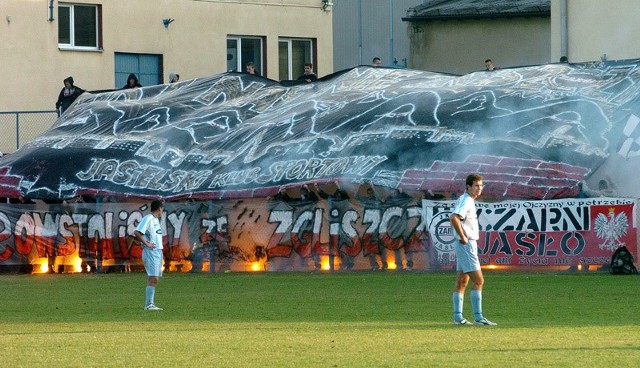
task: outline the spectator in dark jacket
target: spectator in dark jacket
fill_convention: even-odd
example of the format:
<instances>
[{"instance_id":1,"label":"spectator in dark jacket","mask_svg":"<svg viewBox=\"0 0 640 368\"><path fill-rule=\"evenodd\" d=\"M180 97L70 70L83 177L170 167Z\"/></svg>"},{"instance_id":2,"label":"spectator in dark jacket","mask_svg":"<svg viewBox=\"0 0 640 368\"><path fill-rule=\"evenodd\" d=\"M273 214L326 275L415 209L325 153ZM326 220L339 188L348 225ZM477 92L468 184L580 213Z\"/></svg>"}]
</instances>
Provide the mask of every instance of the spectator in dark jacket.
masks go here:
<instances>
[{"instance_id":1,"label":"spectator in dark jacket","mask_svg":"<svg viewBox=\"0 0 640 368\"><path fill-rule=\"evenodd\" d=\"M314 82L318 79L317 75L313 72L313 64L311 63L305 63L304 68L304 74L301 75L298 79L298 80L305 81L308 83Z\"/></svg>"},{"instance_id":2,"label":"spectator in dark jacket","mask_svg":"<svg viewBox=\"0 0 640 368\"><path fill-rule=\"evenodd\" d=\"M56 109L58 113L58 116L62 115L68 108L81 94L85 92L82 88L75 86L74 83L73 77L69 76L68 78L64 79L64 83L65 87L60 91L56 105Z\"/></svg>"},{"instance_id":3,"label":"spectator in dark jacket","mask_svg":"<svg viewBox=\"0 0 640 368\"><path fill-rule=\"evenodd\" d=\"M143 86L139 83L137 76L133 73L129 74L129 75L127 79L127 84L121 88L124 89L129 89L141 87Z\"/></svg>"}]
</instances>

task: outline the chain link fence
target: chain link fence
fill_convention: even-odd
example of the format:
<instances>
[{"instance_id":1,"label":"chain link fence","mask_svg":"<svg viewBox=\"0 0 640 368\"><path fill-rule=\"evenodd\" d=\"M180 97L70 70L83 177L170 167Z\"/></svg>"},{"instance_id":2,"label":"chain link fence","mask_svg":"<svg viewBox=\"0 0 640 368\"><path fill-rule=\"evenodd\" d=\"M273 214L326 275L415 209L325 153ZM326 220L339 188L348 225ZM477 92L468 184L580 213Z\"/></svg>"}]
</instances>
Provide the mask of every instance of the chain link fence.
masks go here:
<instances>
[{"instance_id":1,"label":"chain link fence","mask_svg":"<svg viewBox=\"0 0 640 368\"><path fill-rule=\"evenodd\" d=\"M12 153L22 145L38 136L50 128L58 119L56 110L47 110L45 111L16 111L0 112L0 146L0 150L3 154Z\"/></svg>"}]
</instances>

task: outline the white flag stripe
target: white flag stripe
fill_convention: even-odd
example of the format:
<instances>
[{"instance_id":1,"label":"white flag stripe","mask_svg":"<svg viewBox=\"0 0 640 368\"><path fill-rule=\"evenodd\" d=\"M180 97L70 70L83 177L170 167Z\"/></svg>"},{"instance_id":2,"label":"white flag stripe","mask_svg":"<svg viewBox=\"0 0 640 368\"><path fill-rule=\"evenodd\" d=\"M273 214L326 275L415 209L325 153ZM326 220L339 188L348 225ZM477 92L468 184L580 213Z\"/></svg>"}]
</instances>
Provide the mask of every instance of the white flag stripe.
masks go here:
<instances>
[{"instance_id":1,"label":"white flag stripe","mask_svg":"<svg viewBox=\"0 0 640 368\"><path fill-rule=\"evenodd\" d=\"M627 122L623 131L623 133L627 136L631 136L634 131L640 122L640 118L632 114L627 121Z\"/></svg>"},{"instance_id":2,"label":"white flag stripe","mask_svg":"<svg viewBox=\"0 0 640 368\"><path fill-rule=\"evenodd\" d=\"M618 155L619 154L624 157L628 157L628 154L632 144L633 144L633 140L629 138L630 139L626 139L618 151Z\"/></svg>"}]
</instances>

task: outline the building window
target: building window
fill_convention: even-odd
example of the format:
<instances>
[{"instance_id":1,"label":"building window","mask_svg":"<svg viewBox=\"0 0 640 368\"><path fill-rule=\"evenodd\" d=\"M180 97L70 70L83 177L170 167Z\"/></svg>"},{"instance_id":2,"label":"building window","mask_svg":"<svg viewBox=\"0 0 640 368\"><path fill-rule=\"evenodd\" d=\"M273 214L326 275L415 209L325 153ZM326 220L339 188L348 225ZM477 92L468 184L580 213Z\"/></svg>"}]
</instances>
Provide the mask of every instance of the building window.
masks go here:
<instances>
[{"instance_id":1,"label":"building window","mask_svg":"<svg viewBox=\"0 0 640 368\"><path fill-rule=\"evenodd\" d=\"M248 62L253 62L257 71L262 75L265 75L263 56L264 52L263 48L264 43L262 37L231 36L227 36L227 71L243 72L245 71L245 67Z\"/></svg>"},{"instance_id":2,"label":"building window","mask_svg":"<svg viewBox=\"0 0 640 368\"><path fill-rule=\"evenodd\" d=\"M314 72L316 69L314 51L315 44L313 40L309 39L301 39L279 38L279 80L292 80L297 78L304 73L304 63L314 63Z\"/></svg>"},{"instance_id":3,"label":"building window","mask_svg":"<svg viewBox=\"0 0 640 368\"><path fill-rule=\"evenodd\" d=\"M101 8L99 5L77 4L65 4L61 3L58 7L58 29L59 47L69 49L78 49L97 50L101 48L100 35L100 22Z\"/></svg>"}]
</instances>

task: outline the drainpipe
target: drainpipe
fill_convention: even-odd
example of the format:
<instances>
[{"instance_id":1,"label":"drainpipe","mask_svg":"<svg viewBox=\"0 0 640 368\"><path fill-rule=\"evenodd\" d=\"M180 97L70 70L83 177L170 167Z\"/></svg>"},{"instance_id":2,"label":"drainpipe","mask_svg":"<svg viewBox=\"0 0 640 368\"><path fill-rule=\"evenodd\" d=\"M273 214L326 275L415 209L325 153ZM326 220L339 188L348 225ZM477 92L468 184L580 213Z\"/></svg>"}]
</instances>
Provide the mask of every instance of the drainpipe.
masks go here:
<instances>
[{"instance_id":1,"label":"drainpipe","mask_svg":"<svg viewBox=\"0 0 640 368\"><path fill-rule=\"evenodd\" d=\"M363 58L362 60L363 55L362 44L363 40L362 29L362 0L359 0L358 5L358 50L359 54L358 59L358 65L363 65Z\"/></svg>"},{"instance_id":2,"label":"drainpipe","mask_svg":"<svg viewBox=\"0 0 640 368\"><path fill-rule=\"evenodd\" d=\"M49 16L48 21L52 22L53 21L55 20L54 15L54 0L50 0L49 5Z\"/></svg>"},{"instance_id":3,"label":"drainpipe","mask_svg":"<svg viewBox=\"0 0 640 368\"><path fill-rule=\"evenodd\" d=\"M395 60L394 56L393 29L393 0L389 0L389 53L389 66Z\"/></svg>"},{"instance_id":4,"label":"drainpipe","mask_svg":"<svg viewBox=\"0 0 640 368\"><path fill-rule=\"evenodd\" d=\"M568 39L567 4L567 0L560 0L560 52L561 56L568 56Z\"/></svg>"}]
</instances>

